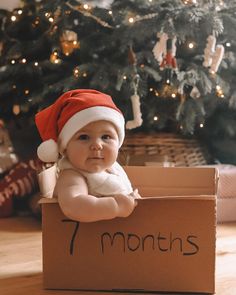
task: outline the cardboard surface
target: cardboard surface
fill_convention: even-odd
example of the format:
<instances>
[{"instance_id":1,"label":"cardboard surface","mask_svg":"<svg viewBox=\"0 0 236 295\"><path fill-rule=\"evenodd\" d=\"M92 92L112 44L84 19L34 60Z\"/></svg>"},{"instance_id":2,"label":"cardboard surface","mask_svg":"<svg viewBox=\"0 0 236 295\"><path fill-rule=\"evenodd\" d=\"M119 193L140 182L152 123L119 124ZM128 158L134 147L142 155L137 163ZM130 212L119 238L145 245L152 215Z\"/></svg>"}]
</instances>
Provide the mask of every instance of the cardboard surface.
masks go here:
<instances>
[{"instance_id":1,"label":"cardboard surface","mask_svg":"<svg viewBox=\"0 0 236 295\"><path fill-rule=\"evenodd\" d=\"M215 255L215 203L216 181L215 169L209 168L167 168L145 167L128 167L127 172L131 180L145 198L138 201L138 205L129 217L91 223L80 223L70 220L63 215L55 199L43 199L43 256L44 288L55 289L116 290L185 292L197 292L214 293Z\"/></svg>"}]
</instances>

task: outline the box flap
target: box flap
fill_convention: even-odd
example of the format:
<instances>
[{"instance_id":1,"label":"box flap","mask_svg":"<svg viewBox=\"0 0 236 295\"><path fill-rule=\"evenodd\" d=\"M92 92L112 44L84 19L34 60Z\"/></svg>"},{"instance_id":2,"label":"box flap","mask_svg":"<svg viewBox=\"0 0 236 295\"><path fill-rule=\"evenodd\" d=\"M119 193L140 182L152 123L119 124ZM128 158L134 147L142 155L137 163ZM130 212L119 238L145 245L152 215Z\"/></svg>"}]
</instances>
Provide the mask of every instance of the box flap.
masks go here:
<instances>
[{"instance_id":1,"label":"box flap","mask_svg":"<svg viewBox=\"0 0 236 295\"><path fill-rule=\"evenodd\" d=\"M128 175L134 188L138 188L141 195L145 197L150 196L169 196L178 195L182 196L187 195L215 195L217 190L217 172L215 168L179 167L169 167L165 168L161 167L131 166L125 166L124 168Z\"/></svg>"}]
</instances>

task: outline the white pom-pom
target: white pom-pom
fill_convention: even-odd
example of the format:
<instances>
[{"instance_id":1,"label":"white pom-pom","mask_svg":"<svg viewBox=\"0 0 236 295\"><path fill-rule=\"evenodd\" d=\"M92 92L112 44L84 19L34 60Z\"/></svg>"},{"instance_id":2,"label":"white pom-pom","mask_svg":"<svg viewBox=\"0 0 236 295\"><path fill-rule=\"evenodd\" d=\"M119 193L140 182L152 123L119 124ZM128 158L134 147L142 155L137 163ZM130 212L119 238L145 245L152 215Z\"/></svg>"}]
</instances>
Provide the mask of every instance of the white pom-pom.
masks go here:
<instances>
[{"instance_id":1,"label":"white pom-pom","mask_svg":"<svg viewBox=\"0 0 236 295\"><path fill-rule=\"evenodd\" d=\"M56 162L58 159L59 154L58 147L57 143L52 139L49 139L49 140L42 142L39 146L37 150L37 154L40 160L47 163Z\"/></svg>"}]
</instances>

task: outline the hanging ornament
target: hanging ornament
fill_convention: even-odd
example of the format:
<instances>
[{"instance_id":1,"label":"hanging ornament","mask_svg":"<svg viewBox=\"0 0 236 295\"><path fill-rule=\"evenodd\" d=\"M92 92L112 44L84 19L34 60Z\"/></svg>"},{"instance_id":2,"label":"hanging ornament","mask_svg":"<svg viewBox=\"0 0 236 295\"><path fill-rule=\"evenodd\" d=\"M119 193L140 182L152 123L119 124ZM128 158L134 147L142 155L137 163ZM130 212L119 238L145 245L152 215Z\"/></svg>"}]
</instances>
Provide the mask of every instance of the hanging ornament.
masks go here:
<instances>
[{"instance_id":1,"label":"hanging ornament","mask_svg":"<svg viewBox=\"0 0 236 295\"><path fill-rule=\"evenodd\" d=\"M176 38L172 39L173 38L168 38L166 44L166 54L163 59L160 65L160 70L165 70L165 72L164 79L166 84L171 84L172 82L173 73L177 70L177 63L175 58L176 50L175 41L176 43Z\"/></svg>"},{"instance_id":2,"label":"hanging ornament","mask_svg":"<svg viewBox=\"0 0 236 295\"><path fill-rule=\"evenodd\" d=\"M131 99L133 114L133 120L131 120L126 123L126 128L129 129L133 129L138 127L142 125L143 120L142 119L142 115L140 106L141 106L140 102L140 98L137 91L138 89L139 79L139 75L136 74L134 80L134 93L131 97L130 99Z\"/></svg>"},{"instance_id":3,"label":"hanging ornament","mask_svg":"<svg viewBox=\"0 0 236 295\"><path fill-rule=\"evenodd\" d=\"M210 72L212 73L216 73L223 58L224 54L224 46L222 45L216 45L216 40L215 36L211 35L209 35L207 39L207 43L205 48L204 51L204 58L203 65L204 67L208 67Z\"/></svg>"},{"instance_id":4,"label":"hanging ornament","mask_svg":"<svg viewBox=\"0 0 236 295\"><path fill-rule=\"evenodd\" d=\"M166 54L166 44L168 37L169 36L165 33L157 33L157 36L159 40L155 45L152 51L153 51L154 56L156 60L160 63L162 62L164 57Z\"/></svg>"},{"instance_id":5,"label":"hanging ornament","mask_svg":"<svg viewBox=\"0 0 236 295\"><path fill-rule=\"evenodd\" d=\"M76 32L69 30L65 30L60 38L61 46L63 54L64 54L67 56L71 54L75 49L79 49L80 47L80 42L78 41L78 37Z\"/></svg>"}]
</instances>

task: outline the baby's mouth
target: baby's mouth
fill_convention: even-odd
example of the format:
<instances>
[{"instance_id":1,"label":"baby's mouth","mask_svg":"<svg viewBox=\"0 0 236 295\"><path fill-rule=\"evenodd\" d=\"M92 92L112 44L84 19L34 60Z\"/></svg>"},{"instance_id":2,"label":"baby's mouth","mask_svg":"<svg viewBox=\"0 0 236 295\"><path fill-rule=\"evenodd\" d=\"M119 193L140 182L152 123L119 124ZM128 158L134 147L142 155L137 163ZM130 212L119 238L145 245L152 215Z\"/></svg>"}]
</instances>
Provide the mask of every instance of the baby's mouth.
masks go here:
<instances>
[{"instance_id":1,"label":"baby's mouth","mask_svg":"<svg viewBox=\"0 0 236 295\"><path fill-rule=\"evenodd\" d=\"M92 156L94 157L89 157L89 159L98 160L100 160L105 159L101 156Z\"/></svg>"}]
</instances>

